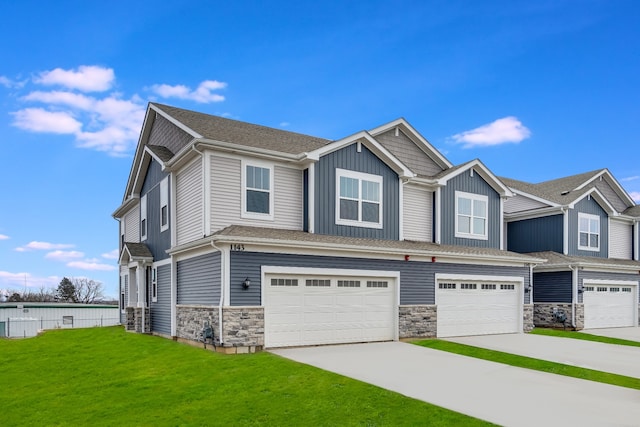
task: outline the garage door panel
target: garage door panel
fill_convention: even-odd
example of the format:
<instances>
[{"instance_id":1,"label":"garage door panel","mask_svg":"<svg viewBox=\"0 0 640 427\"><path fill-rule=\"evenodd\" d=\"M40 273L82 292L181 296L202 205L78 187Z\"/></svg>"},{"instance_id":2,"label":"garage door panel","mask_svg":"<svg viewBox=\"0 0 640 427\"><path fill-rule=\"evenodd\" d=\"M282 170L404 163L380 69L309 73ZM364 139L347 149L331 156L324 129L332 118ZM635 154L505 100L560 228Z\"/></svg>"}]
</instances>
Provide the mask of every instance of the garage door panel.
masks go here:
<instances>
[{"instance_id":1,"label":"garage door panel","mask_svg":"<svg viewBox=\"0 0 640 427\"><path fill-rule=\"evenodd\" d=\"M614 327L627 327L634 326L637 310L636 296L637 294L637 286L626 286L610 284L598 284L584 286L583 300L584 306L584 329Z\"/></svg>"}]
</instances>

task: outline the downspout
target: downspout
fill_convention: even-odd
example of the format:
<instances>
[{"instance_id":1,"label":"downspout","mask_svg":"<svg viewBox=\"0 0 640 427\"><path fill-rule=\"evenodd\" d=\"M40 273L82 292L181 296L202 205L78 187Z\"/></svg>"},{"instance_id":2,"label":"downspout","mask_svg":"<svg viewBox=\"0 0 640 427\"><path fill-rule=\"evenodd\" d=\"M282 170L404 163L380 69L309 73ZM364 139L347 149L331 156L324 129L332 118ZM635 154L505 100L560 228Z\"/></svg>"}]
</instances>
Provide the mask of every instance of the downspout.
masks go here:
<instances>
[{"instance_id":1,"label":"downspout","mask_svg":"<svg viewBox=\"0 0 640 427\"><path fill-rule=\"evenodd\" d=\"M571 324L572 328L576 329L576 313L577 295L578 271L578 267L569 265L572 272L572 303L571 305L572 309Z\"/></svg>"},{"instance_id":2,"label":"downspout","mask_svg":"<svg viewBox=\"0 0 640 427\"><path fill-rule=\"evenodd\" d=\"M534 291L533 282L533 271L534 265L529 263L529 304L533 305L534 304L533 295Z\"/></svg>"},{"instance_id":3,"label":"downspout","mask_svg":"<svg viewBox=\"0 0 640 427\"><path fill-rule=\"evenodd\" d=\"M221 262L220 271L220 284L221 288L220 291L220 297L218 309L219 311L219 345L222 346L223 342L223 315L222 315L224 299L225 294L224 293L225 288L224 284L225 270L225 265L224 254L223 250L219 247L215 245L213 239L211 242L211 246L215 249L219 251L221 255L220 264Z\"/></svg>"}]
</instances>

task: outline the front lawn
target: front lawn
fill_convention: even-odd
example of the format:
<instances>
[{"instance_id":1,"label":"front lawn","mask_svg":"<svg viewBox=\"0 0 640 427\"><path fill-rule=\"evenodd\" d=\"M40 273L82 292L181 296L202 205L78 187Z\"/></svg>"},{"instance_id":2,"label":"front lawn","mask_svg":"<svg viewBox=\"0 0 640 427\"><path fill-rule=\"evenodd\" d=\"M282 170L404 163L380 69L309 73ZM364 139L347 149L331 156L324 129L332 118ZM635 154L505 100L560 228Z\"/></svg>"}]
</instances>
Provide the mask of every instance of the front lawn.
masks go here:
<instances>
[{"instance_id":1,"label":"front lawn","mask_svg":"<svg viewBox=\"0 0 640 427\"><path fill-rule=\"evenodd\" d=\"M249 425L338 426L358 425L377 426L425 425L489 425L482 421L357 381L284 359L266 352L256 354L232 356L217 354L162 338L126 333L121 327L49 331L39 337L21 340L0 339L0 394L3 398L0 417L2 426L109 425L117 426L214 425L237 426Z\"/></svg>"},{"instance_id":2,"label":"front lawn","mask_svg":"<svg viewBox=\"0 0 640 427\"><path fill-rule=\"evenodd\" d=\"M595 335L582 332L542 328L535 328L530 333L541 335L557 337L578 339L596 342L611 344L640 347L640 342L616 338Z\"/></svg>"}]
</instances>

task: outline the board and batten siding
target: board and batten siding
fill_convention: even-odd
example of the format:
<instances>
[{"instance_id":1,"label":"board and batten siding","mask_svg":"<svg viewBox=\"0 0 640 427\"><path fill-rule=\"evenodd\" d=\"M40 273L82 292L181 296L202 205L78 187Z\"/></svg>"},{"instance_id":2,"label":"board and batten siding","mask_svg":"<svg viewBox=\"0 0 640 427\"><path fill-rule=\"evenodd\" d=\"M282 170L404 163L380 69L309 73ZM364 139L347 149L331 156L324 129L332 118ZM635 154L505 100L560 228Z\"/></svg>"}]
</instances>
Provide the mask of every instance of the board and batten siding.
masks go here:
<instances>
[{"instance_id":1,"label":"board and batten siding","mask_svg":"<svg viewBox=\"0 0 640 427\"><path fill-rule=\"evenodd\" d=\"M125 238L124 236L125 242L129 242L136 243L140 242L140 223L139 202L137 205L125 214L122 220L124 222Z\"/></svg>"},{"instance_id":2,"label":"board and batten siding","mask_svg":"<svg viewBox=\"0 0 640 427\"><path fill-rule=\"evenodd\" d=\"M203 237L203 225L204 221L203 216L203 189L202 166L202 160L199 156L185 168L176 174L176 237L177 246Z\"/></svg>"},{"instance_id":3,"label":"board and batten siding","mask_svg":"<svg viewBox=\"0 0 640 427\"><path fill-rule=\"evenodd\" d=\"M568 232L569 255L586 256L600 257L604 258L608 257L608 244L609 240L608 223L608 215L593 198L585 198L576 203L575 208L569 211ZM578 250L579 232L579 226L578 219L579 213L584 213L600 216L600 247L598 251Z\"/></svg>"},{"instance_id":4,"label":"board and batten siding","mask_svg":"<svg viewBox=\"0 0 640 427\"><path fill-rule=\"evenodd\" d=\"M515 213L520 212L547 207L548 205L539 201L537 201L525 196L517 194L516 196L507 199L504 203L504 213Z\"/></svg>"},{"instance_id":5,"label":"board and batten siding","mask_svg":"<svg viewBox=\"0 0 640 427\"><path fill-rule=\"evenodd\" d=\"M230 305L235 306L259 306L261 302L261 266L272 266L318 268L400 271L400 305L425 304L435 304L435 273L474 275L505 276L515 276L522 277L525 286L529 285L529 267L490 266L469 264L456 264L433 262L413 262L376 259L288 254L279 254L244 251L231 252L230 261ZM244 289L242 284L246 277L250 279L251 285L248 289ZM525 294L523 302L528 303L529 294Z\"/></svg>"},{"instance_id":6,"label":"board and batten siding","mask_svg":"<svg viewBox=\"0 0 640 427\"><path fill-rule=\"evenodd\" d=\"M433 234L432 224L433 212L433 191L424 188L408 185L403 186L403 223L404 240L410 240L431 242Z\"/></svg>"},{"instance_id":7,"label":"board and batten siding","mask_svg":"<svg viewBox=\"0 0 640 427\"><path fill-rule=\"evenodd\" d=\"M430 176L436 175L444 170L430 156L421 149L408 137L399 129L395 128L374 137L379 142L413 172L419 175Z\"/></svg>"},{"instance_id":8,"label":"board and batten siding","mask_svg":"<svg viewBox=\"0 0 640 427\"><path fill-rule=\"evenodd\" d=\"M151 321L151 331L170 336L171 332L171 264L167 265L162 265L157 267L157 302L153 302L151 296L149 296Z\"/></svg>"},{"instance_id":9,"label":"board and batten siding","mask_svg":"<svg viewBox=\"0 0 640 427\"><path fill-rule=\"evenodd\" d=\"M241 162L239 158L224 157L212 155L211 160L211 191L210 198L211 202L210 211L212 233L231 225L242 225L300 230L303 226L303 171L275 164L273 169L274 173L273 185L274 207L274 220L262 220L241 218L241 200L243 196L241 184Z\"/></svg>"},{"instance_id":10,"label":"board and batten siding","mask_svg":"<svg viewBox=\"0 0 640 427\"><path fill-rule=\"evenodd\" d=\"M507 223L507 250L521 253L547 251L563 252L563 214L511 222Z\"/></svg>"},{"instance_id":11,"label":"board and batten siding","mask_svg":"<svg viewBox=\"0 0 640 427\"><path fill-rule=\"evenodd\" d=\"M220 262L220 252L215 252L183 260L177 262L177 304L202 305L218 305L220 297L221 287Z\"/></svg>"},{"instance_id":12,"label":"board and batten siding","mask_svg":"<svg viewBox=\"0 0 640 427\"><path fill-rule=\"evenodd\" d=\"M548 272L534 273L533 277L534 295L534 303L572 303L572 271L560 271L558 272Z\"/></svg>"},{"instance_id":13,"label":"board and batten siding","mask_svg":"<svg viewBox=\"0 0 640 427\"><path fill-rule=\"evenodd\" d=\"M360 153L357 149L357 142L324 156L316 163L315 196L315 232L319 234L336 235L350 237L399 240L399 179L397 174L362 144ZM383 178L382 229L342 225L336 224L336 172L337 168L380 176Z\"/></svg>"},{"instance_id":14,"label":"board and batten siding","mask_svg":"<svg viewBox=\"0 0 640 427\"><path fill-rule=\"evenodd\" d=\"M500 216L500 196L479 174L474 172L472 177L470 170L466 170L448 181L445 187L441 188L441 217L442 219L441 240L443 244L448 244L465 246L495 248L500 249L500 229L502 226L502 220ZM488 197L488 216L487 220L488 232L487 240L455 237L456 217L456 191L467 192L465 193L484 195Z\"/></svg>"},{"instance_id":15,"label":"board and batten siding","mask_svg":"<svg viewBox=\"0 0 640 427\"><path fill-rule=\"evenodd\" d=\"M146 195L147 208L147 236L143 243L145 243L152 254L155 261L159 261L170 257L165 251L171 247L171 234L170 227L163 231L161 229L161 181L168 177L168 173L163 171L160 164L155 160L150 163L144 182L141 195ZM168 186L167 190L170 194L170 182L167 178ZM169 225L171 214L169 208Z\"/></svg>"},{"instance_id":16,"label":"board and batten siding","mask_svg":"<svg viewBox=\"0 0 640 427\"><path fill-rule=\"evenodd\" d=\"M622 221L610 220L609 247L609 257L623 259L632 259L633 245L633 225Z\"/></svg>"}]
</instances>

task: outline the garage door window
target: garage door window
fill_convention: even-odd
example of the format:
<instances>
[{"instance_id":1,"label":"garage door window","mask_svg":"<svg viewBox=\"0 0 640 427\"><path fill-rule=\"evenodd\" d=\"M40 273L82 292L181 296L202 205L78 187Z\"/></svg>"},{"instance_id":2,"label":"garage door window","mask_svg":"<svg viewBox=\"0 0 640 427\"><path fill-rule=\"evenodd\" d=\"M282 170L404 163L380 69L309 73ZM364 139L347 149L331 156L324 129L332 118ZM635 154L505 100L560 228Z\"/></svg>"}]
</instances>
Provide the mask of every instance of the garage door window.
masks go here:
<instances>
[{"instance_id":1,"label":"garage door window","mask_svg":"<svg viewBox=\"0 0 640 427\"><path fill-rule=\"evenodd\" d=\"M329 279L307 279L306 282L306 286L309 287L330 287L331 285L331 280Z\"/></svg>"},{"instance_id":2,"label":"garage door window","mask_svg":"<svg viewBox=\"0 0 640 427\"><path fill-rule=\"evenodd\" d=\"M271 279L271 286L298 286L298 280L296 279L272 278L274 279Z\"/></svg>"},{"instance_id":3,"label":"garage door window","mask_svg":"<svg viewBox=\"0 0 640 427\"><path fill-rule=\"evenodd\" d=\"M481 287L484 290L496 290L496 284L482 284Z\"/></svg>"},{"instance_id":4,"label":"garage door window","mask_svg":"<svg viewBox=\"0 0 640 427\"><path fill-rule=\"evenodd\" d=\"M515 285L511 284L501 284L500 287L501 290L515 290Z\"/></svg>"},{"instance_id":5,"label":"garage door window","mask_svg":"<svg viewBox=\"0 0 640 427\"><path fill-rule=\"evenodd\" d=\"M622 292L626 292L630 293L631 292L631 288L627 287L623 287L625 288L622 288Z\"/></svg>"},{"instance_id":6,"label":"garage door window","mask_svg":"<svg viewBox=\"0 0 640 427\"><path fill-rule=\"evenodd\" d=\"M386 281L367 281L367 287L370 288L387 288L388 286L388 282Z\"/></svg>"},{"instance_id":7,"label":"garage door window","mask_svg":"<svg viewBox=\"0 0 640 427\"><path fill-rule=\"evenodd\" d=\"M456 289L456 283L439 283L439 289Z\"/></svg>"},{"instance_id":8,"label":"garage door window","mask_svg":"<svg viewBox=\"0 0 640 427\"><path fill-rule=\"evenodd\" d=\"M352 280L338 280L337 285L339 287L360 287L360 281Z\"/></svg>"},{"instance_id":9,"label":"garage door window","mask_svg":"<svg viewBox=\"0 0 640 427\"><path fill-rule=\"evenodd\" d=\"M477 284L473 283L462 283L460 286L461 289L477 289Z\"/></svg>"}]
</instances>

